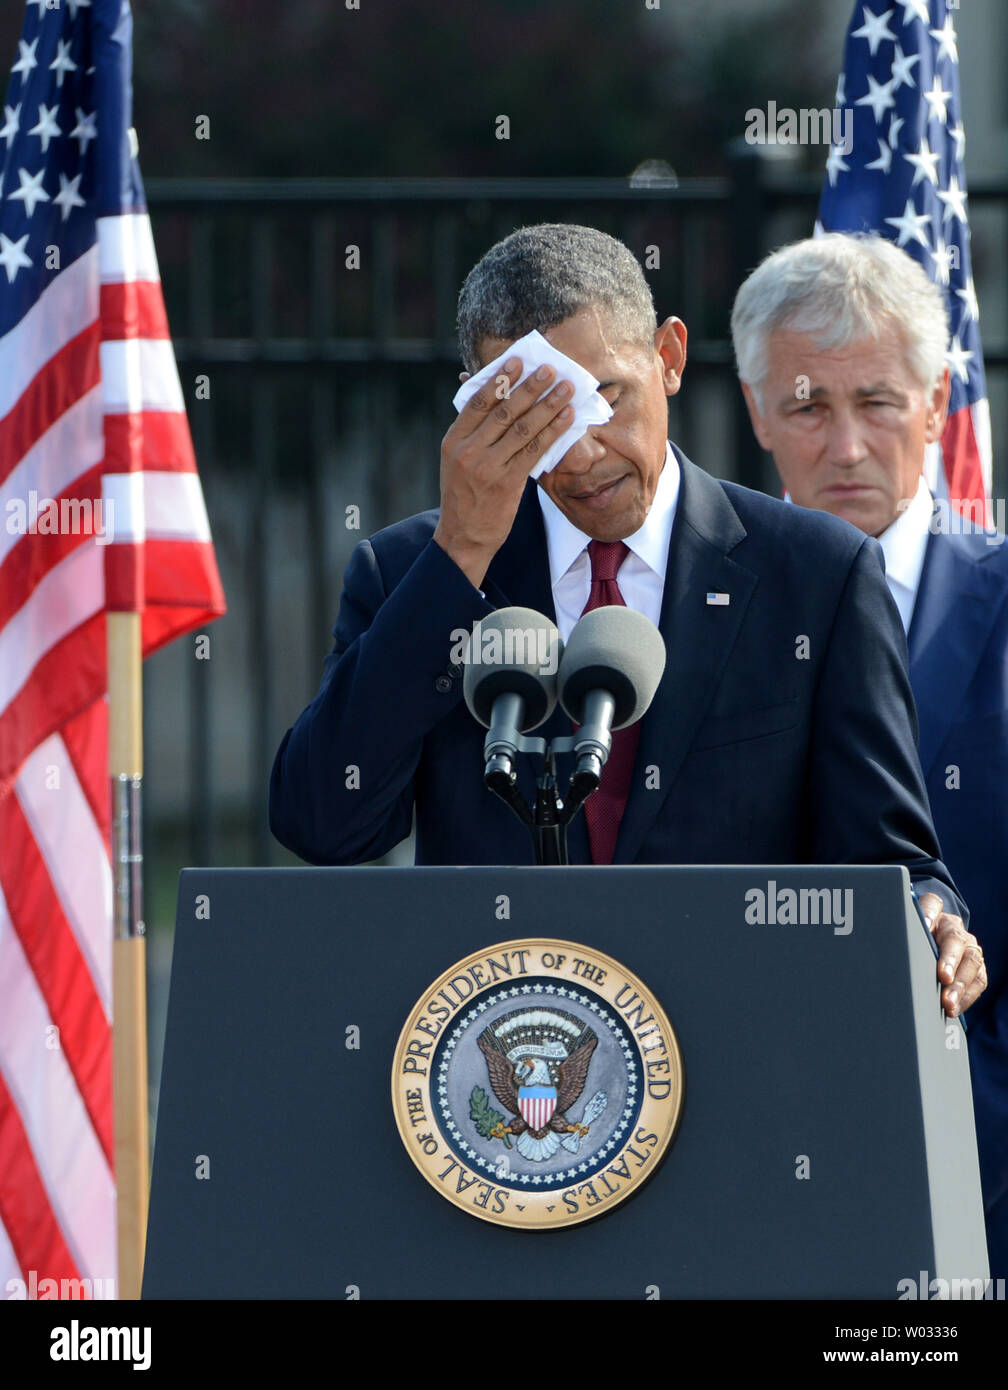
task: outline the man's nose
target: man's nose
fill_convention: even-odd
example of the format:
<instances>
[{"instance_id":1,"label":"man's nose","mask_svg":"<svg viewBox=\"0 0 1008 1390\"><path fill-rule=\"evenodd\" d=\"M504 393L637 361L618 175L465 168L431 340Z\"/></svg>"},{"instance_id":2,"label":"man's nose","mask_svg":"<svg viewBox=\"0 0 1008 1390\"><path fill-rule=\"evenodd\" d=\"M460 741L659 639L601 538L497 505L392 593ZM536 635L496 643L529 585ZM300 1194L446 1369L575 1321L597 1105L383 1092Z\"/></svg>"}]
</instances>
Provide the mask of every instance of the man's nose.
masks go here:
<instances>
[{"instance_id":1,"label":"man's nose","mask_svg":"<svg viewBox=\"0 0 1008 1390\"><path fill-rule=\"evenodd\" d=\"M833 464L850 467L862 462L867 455L867 451L858 419L853 412L845 411L834 412L829 428L827 439L828 460Z\"/></svg>"},{"instance_id":2,"label":"man's nose","mask_svg":"<svg viewBox=\"0 0 1008 1390\"><path fill-rule=\"evenodd\" d=\"M604 443L596 437L596 429L601 427L593 427L565 453L556 468L560 472L580 475L587 472L605 457L607 451Z\"/></svg>"}]
</instances>

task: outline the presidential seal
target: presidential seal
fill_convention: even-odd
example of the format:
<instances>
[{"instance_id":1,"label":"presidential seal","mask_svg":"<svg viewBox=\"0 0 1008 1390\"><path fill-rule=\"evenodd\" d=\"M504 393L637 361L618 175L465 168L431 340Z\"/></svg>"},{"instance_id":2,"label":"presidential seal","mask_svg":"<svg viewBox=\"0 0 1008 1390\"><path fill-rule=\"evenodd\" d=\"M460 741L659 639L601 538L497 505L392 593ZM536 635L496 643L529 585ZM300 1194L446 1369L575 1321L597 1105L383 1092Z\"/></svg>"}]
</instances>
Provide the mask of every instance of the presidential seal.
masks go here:
<instances>
[{"instance_id":1,"label":"presidential seal","mask_svg":"<svg viewBox=\"0 0 1008 1390\"><path fill-rule=\"evenodd\" d=\"M450 967L423 995L401 1031L394 1058L391 1096L399 1132L414 1164L441 1195L471 1214L500 1225L540 1229L572 1225L612 1210L655 1172L675 1132L683 1101L683 1066L677 1040L663 1009L640 980L611 957L567 941L526 939L491 946Z\"/></svg>"}]
</instances>

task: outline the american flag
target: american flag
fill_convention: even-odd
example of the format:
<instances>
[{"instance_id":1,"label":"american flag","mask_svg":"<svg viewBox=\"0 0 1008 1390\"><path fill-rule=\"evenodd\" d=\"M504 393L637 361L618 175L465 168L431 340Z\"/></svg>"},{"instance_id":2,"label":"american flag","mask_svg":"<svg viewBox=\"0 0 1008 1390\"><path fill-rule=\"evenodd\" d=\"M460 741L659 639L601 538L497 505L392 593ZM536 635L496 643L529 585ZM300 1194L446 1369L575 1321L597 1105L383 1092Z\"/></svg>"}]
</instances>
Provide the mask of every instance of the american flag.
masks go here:
<instances>
[{"instance_id":1,"label":"american flag","mask_svg":"<svg viewBox=\"0 0 1008 1390\"><path fill-rule=\"evenodd\" d=\"M868 231L886 235L918 260L943 291L949 315L950 335L947 357L951 379L951 398L940 450L929 450L924 476L933 493L947 497L962 510L964 502L981 504L976 521L984 515L991 488L990 420L978 323L979 311L972 275L964 157L965 139L960 102L957 41L952 15L944 0L875 0L874 4L857 3L847 35L844 66L837 88L836 106L853 125L852 150L846 155L842 144L834 144L829 153L817 227L827 231Z\"/></svg>"},{"instance_id":2,"label":"american flag","mask_svg":"<svg viewBox=\"0 0 1008 1390\"><path fill-rule=\"evenodd\" d=\"M106 700L106 610L141 611L143 654L225 610L168 329L131 126L131 15L128 0L30 0L3 110L3 177L0 186L0 577L0 1287L53 1296L73 1280L101 1281L106 1294L117 1274L111 1054L112 893Z\"/></svg>"}]
</instances>

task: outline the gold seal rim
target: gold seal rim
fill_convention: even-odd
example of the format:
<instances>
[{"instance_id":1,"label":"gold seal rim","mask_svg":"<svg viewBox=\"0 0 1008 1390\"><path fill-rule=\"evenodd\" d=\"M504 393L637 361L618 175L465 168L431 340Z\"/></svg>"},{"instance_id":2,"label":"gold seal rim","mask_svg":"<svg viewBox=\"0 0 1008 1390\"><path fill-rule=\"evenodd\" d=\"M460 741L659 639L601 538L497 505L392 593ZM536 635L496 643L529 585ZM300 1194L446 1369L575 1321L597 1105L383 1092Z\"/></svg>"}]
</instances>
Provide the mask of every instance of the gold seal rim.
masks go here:
<instances>
[{"instance_id":1,"label":"gold seal rim","mask_svg":"<svg viewBox=\"0 0 1008 1390\"><path fill-rule=\"evenodd\" d=\"M391 1084L393 1111L400 1138L413 1165L439 1196L461 1211L494 1226L527 1231L561 1230L604 1216L641 1191L662 1164L677 1133L684 1106L685 1071L679 1039L666 1012L651 988L618 959L598 949L559 937L526 937L497 942L472 952L451 965L428 985L407 1015L394 1049ZM651 1099L647 1093L648 1078L645 1051L624 1019L635 1042L645 1096L635 1124L635 1132L649 1121L659 1136L646 1170L638 1172L623 1189L584 1210L557 1215L544 1211L549 1198L559 1199L565 1189L557 1187L545 1192L502 1187L510 1195L521 1193L532 1213L489 1212L447 1188L433 1170L437 1158L451 1157L455 1166L462 1167L441 1133L431 1092L434 1084L433 1073L422 1077L403 1071L408 1045L427 1004L456 977L489 956L518 949L539 954L540 967L526 973L540 977L552 969L541 965L542 953L577 953L595 965L619 974L624 983L632 987L654 1017L666 1046L671 1090L666 1102ZM436 1155L425 1155L409 1142L413 1134L405 1091L421 1081L423 1098L432 1118L427 1122L438 1140ZM496 979L476 988L442 1025L447 1030L484 993L498 989L503 981ZM602 999L618 1018L621 1012L597 982L559 975L557 980L584 989ZM473 1171L471 1185L494 1186L493 1180ZM651 1117L666 1103L666 1118L659 1127ZM611 1161L616 1164L633 1141L626 1140ZM431 1060L443 1034L441 1029L432 1044ZM611 1169L598 1169L588 1182Z\"/></svg>"}]
</instances>

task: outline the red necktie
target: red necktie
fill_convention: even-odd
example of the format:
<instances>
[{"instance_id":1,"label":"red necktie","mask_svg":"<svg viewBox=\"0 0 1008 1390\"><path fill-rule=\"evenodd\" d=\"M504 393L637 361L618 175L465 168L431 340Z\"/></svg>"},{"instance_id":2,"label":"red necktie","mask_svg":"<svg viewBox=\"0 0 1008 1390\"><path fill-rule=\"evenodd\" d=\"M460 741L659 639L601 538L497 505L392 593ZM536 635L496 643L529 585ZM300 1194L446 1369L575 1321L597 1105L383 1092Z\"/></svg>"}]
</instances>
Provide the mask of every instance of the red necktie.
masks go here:
<instances>
[{"instance_id":1,"label":"red necktie","mask_svg":"<svg viewBox=\"0 0 1008 1390\"><path fill-rule=\"evenodd\" d=\"M639 721L612 734L612 745L599 788L591 795L584 807L593 864L611 864L620 824L625 808L634 771L640 728ZM587 547L591 563L591 589L583 614L606 605L627 606L616 581L617 572L630 550L624 542L603 542L593 539Z\"/></svg>"}]
</instances>

